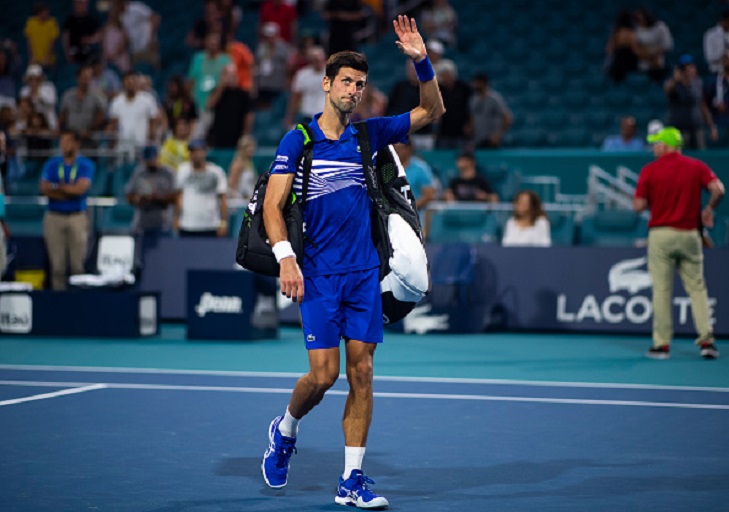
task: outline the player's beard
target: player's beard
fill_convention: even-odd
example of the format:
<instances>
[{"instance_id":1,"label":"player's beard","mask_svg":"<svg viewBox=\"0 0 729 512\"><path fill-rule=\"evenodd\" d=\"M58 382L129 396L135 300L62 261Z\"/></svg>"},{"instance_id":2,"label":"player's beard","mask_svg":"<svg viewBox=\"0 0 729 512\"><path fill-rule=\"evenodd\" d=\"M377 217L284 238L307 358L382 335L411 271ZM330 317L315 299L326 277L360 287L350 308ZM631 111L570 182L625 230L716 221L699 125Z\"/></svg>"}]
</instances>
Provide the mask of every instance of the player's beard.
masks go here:
<instances>
[{"instance_id":1,"label":"player's beard","mask_svg":"<svg viewBox=\"0 0 729 512\"><path fill-rule=\"evenodd\" d=\"M352 114L358 103L357 99L353 99L352 101L338 100L336 101L330 100L332 105L335 109L337 111L342 114L347 115Z\"/></svg>"}]
</instances>

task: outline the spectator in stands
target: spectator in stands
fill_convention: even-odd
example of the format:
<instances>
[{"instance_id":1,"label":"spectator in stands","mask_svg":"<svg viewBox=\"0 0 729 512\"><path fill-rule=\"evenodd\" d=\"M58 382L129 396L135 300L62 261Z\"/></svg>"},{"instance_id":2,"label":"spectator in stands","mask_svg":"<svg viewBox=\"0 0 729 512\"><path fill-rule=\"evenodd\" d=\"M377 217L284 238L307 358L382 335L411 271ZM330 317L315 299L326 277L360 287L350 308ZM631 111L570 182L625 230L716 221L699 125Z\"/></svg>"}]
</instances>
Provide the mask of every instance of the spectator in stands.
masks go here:
<instances>
[{"instance_id":1,"label":"spectator in stands","mask_svg":"<svg viewBox=\"0 0 729 512\"><path fill-rule=\"evenodd\" d=\"M429 39L426 44L426 48L428 56L431 61L433 65L437 65L443 58L445 52L445 48L442 42L436 39Z\"/></svg>"},{"instance_id":2,"label":"spectator in stands","mask_svg":"<svg viewBox=\"0 0 729 512\"><path fill-rule=\"evenodd\" d=\"M70 275L84 274L84 261L86 256L88 235L87 195L95 174L95 166L93 162L79 154L80 140L79 135L72 131L63 131L60 136L59 144L62 155L48 160L43 168L40 188L43 195L48 197L48 210L43 222L44 237L51 268L51 286L53 290L65 290L67 281L67 267L70 267Z\"/></svg>"},{"instance_id":3,"label":"spectator in stands","mask_svg":"<svg viewBox=\"0 0 729 512\"><path fill-rule=\"evenodd\" d=\"M27 97L23 98L19 98L17 104L15 124L15 129L20 134L25 134L25 131L30 124L30 120L35 111L30 98Z\"/></svg>"},{"instance_id":4,"label":"spectator in stands","mask_svg":"<svg viewBox=\"0 0 729 512\"><path fill-rule=\"evenodd\" d=\"M7 261L6 257L7 249L7 240L10 236L10 231L5 220L5 213L6 209L5 204L5 195L4 180L0 179L0 279L1 281L7 267ZM3 159L6 149L6 141L4 132L0 132L0 159Z\"/></svg>"},{"instance_id":5,"label":"spectator in stands","mask_svg":"<svg viewBox=\"0 0 729 512\"><path fill-rule=\"evenodd\" d=\"M684 55L679 58L679 62L674 71L673 77L665 82L664 91L668 99L668 124L674 126L680 130L684 139L685 147L692 149L704 149L706 145L703 127L704 121L710 130L712 140L716 140L719 136L703 96L703 83L699 76L693 58L689 55Z\"/></svg>"},{"instance_id":6,"label":"spectator in stands","mask_svg":"<svg viewBox=\"0 0 729 512\"><path fill-rule=\"evenodd\" d=\"M464 152L459 155L457 159L456 164L458 171L458 176L452 179L444 194L445 201L473 201L494 203L499 201L498 194L494 192L493 188L488 180L477 173L476 160L472 153Z\"/></svg>"},{"instance_id":7,"label":"spectator in stands","mask_svg":"<svg viewBox=\"0 0 729 512\"><path fill-rule=\"evenodd\" d=\"M466 145L469 136L471 132L472 123L469 106L471 97L471 90L468 84L459 79L455 64L449 60L442 60L435 68L443 100L446 110L440 121L436 141L436 147L443 149L463 149Z\"/></svg>"},{"instance_id":8,"label":"spectator in stands","mask_svg":"<svg viewBox=\"0 0 729 512\"><path fill-rule=\"evenodd\" d=\"M54 133L50 128L44 115L40 112L33 111L30 116L27 127L24 131L26 141L27 161L32 162L42 162L46 159L53 146L53 141Z\"/></svg>"},{"instance_id":9,"label":"spectator in stands","mask_svg":"<svg viewBox=\"0 0 729 512\"><path fill-rule=\"evenodd\" d=\"M18 77L21 62L17 50L17 46L11 40L7 39L3 41L0 51L0 107L7 105L13 107L16 105L16 100Z\"/></svg>"},{"instance_id":10,"label":"spectator in stands","mask_svg":"<svg viewBox=\"0 0 729 512\"><path fill-rule=\"evenodd\" d=\"M38 64L47 70L55 64L56 60L54 45L60 34L60 29L57 20L50 15L50 7L44 2L38 2L33 5L33 15L28 18L24 30L28 48L29 63L33 63Z\"/></svg>"},{"instance_id":11,"label":"spectator in stands","mask_svg":"<svg viewBox=\"0 0 729 512\"><path fill-rule=\"evenodd\" d=\"M469 106L472 123L472 137L475 148L497 148L501 146L504 134L510 129L513 120L513 116L501 94L491 88L489 84L489 76L485 73L478 73L473 76L472 82L473 86L473 94L470 99Z\"/></svg>"},{"instance_id":12,"label":"spectator in stands","mask_svg":"<svg viewBox=\"0 0 729 512\"><path fill-rule=\"evenodd\" d=\"M278 33L281 39L290 45L296 40L297 30L297 15L296 8L289 3L282 0L264 0L260 7L259 14L259 34L265 37L262 30L267 23L274 23L278 28Z\"/></svg>"},{"instance_id":13,"label":"spectator in stands","mask_svg":"<svg viewBox=\"0 0 729 512\"><path fill-rule=\"evenodd\" d=\"M625 116L621 118L620 129L620 133L616 135L610 135L605 138L602 147L602 151L611 152L621 152L644 151L645 147L643 141L637 134L637 124L635 118L631 116Z\"/></svg>"},{"instance_id":14,"label":"spectator in stands","mask_svg":"<svg viewBox=\"0 0 729 512\"><path fill-rule=\"evenodd\" d=\"M32 102L35 110L43 113L47 120L49 125L53 130L57 129L57 117L56 113L57 95L56 89L54 84L46 79L42 67L37 64L31 64L27 69L25 75L25 79L26 85L20 90L20 97L28 97Z\"/></svg>"},{"instance_id":15,"label":"spectator in stands","mask_svg":"<svg viewBox=\"0 0 729 512\"><path fill-rule=\"evenodd\" d=\"M387 105L385 115L390 116L409 111L416 107L419 103L419 82L413 65L410 59L406 59L405 68L406 79L395 82L387 101ZM435 144L435 138L433 124L428 125L409 136L413 143L415 149L422 150L432 150Z\"/></svg>"},{"instance_id":16,"label":"spectator in stands","mask_svg":"<svg viewBox=\"0 0 729 512\"><path fill-rule=\"evenodd\" d=\"M238 5L234 5L234 0L220 0L219 7L223 23L224 31L223 33L227 40L231 40L234 39L243 17L243 9Z\"/></svg>"},{"instance_id":17,"label":"spectator in stands","mask_svg":"<svg viewBox=\"0 0 729 512\"><path fill-rule=\"evenodd\" d=\"M720 73L723 67L722 60L725 53L729 51L729 9L722 12L719 23L705 32L703 42L704 52L704 56L711 73Z\"/></svg>"},{"instance_id":18,"label":"spectator in stands","mask_svg":"<svg viewBox=\"0 0 729 512\"><path fill-rule=\"evenodd\" d=\"M324 9L322 16L328 24L329 32L328 51L329 55L342 51L348 50L357 51L356 33L366 16L366 12L363 8L360 0L328 0Z\"/></svg>"},{"instance_id":19,"label":"spectator in stands","mask_svg":"<svg viewBox=\"0 0 729 512\"><path fill-rule=\"evenodd\" d=\"M73 13L64 21L62 38L65 57L68 63L82 64L90 61L92 57L96 54L97 48L101 41L101 26L98 20L88 12L88 0L73 0Z\"/></svg>"},{"instance_id":20,"label":"spectator in stands","mask_svg":"<svg viewBox=\"0 0 729 512\"><path fill-rule=\"evenodd\" d=\"M387 106L387 97L377 88L375 84L369 83L365 88L360 101L357 105L350 118L350 122L357 122L366 119L384 116Z\"/></svg>"},{"instance_id":21,"label":"spectator in stands","mask_svg":"<svg viewBox=\"0 0 729 512\"><path fill-rule=\"evenodd\" d=\"M623 9L618 15L607 43L605 51L607 58L605 67L608 75L615 83L623 82L629 73L634 72L638 70L638 45L635 27L635 20L632 12L627 9Z\"/></svg>"},{"instance_id":22,"label":"spectator in stands","mask_svg":"<svg viewBox=\"0 0 729 512\"><path fill-rule=\"evenodd\" d=\"M182 163L189 162L189 153L188 146L191 134L191 126L190 121L184 117L178 117L172 125L172 136L168 137L163 144L161 149L160 158L162 165L176 172Z\"/></svg>"},{"instance_id":23,"label":"spectator in stands","mask_svg":"<svg viewBox=\"0 0 729 512\"><path fill-rule=\"evenodd\" d=\"M452 47L456 47L456 37L458 21L457 13L447 0L433 0L431 7L423 11L422 20L423 30L429 37L433 37Z\"/></svg>"},{"instance_id":24,"label":"spectator in stands","mask_svg":"<svg viewBox=\"0 0 729 512\"><path fill-rule=\"evenodd\" d=\"M412 142L409 141L403 144L396 144L394 147L404 169L414 197L416 201L416 206L420 213L422 219L422 214L428 203L436 199L439 186L437 181L429 165L423 160L414 154L414 148Z\"/></svg>"},{"instance_id":25,"label":"spectator in stands","mask_svg":"<svg viewBox=\"0 0 729 512\"><path fill-rule=\"evenodd\" d=\"M128 37L129 43L129 50L133 64L146 63L153 65L155 69L159 68L160 61L157 32L162 18L147 5L139 1L133 0L114 0L115 7L119 10L121 22Z\"/></svg>"},{"instance_id":26,"label":"spectator in stands","mask_svg":"<svg viewBox=\"0 0 729 512\"><path fill-rule=\"evenodd\" d=\"M159 116L158 107L153 97L148 94L138 90L137 75L130 72L124 75L123 82L124 91L112 100L109 112L110 121L108 127L109 132L117 134L119 149L123 152L135 152L140 150L145 146L152 142Z\"/></svg>"},{"instance_id":27,"label":"spectator in stands","mask_svg":"<svg viewBox=\"0 0 729 512\"><path fill-rule=\"evenodd\" d=\"M96 58L91 61L92 70L91 89L98 91L103 95L107 103L110 103L117 94L121 91L122 87L121 80L117 72L102 62L101 59Z\"/></svg>"},{"instance_id":28,"label":"spectator in stands","mask_svg":"<svg viewBox=\"0 0 729 512\"><path fill-rule=\"evenodd\" d=\"M290 48L278 35L278 25L269 21L263 25L261 30L262 38L256 51L256 71L258 98L258 107L266 109L287 89L287 65Z\"/></svg>"},{"instance_id":29,"label":"spectator in stands","mask_svg":"<svg viewBox=\"0 0 729 512\"><path fill-rule=\"evenodd\" d=\"M240 88L248 93L252 98L254 94L254 83L253 78L255 70L255 58L250 48L243 42L230 39L226 46L227 52L236 68L237 75Z\"/></svg>"},{"instance_id":30,"label":"spectator in stands","mask_svg":"<svg viewBox=\"0 0 729 512\"><path fill-rule=\"evenodd\" d=\"M189 237L225 237L228 233L227 182L224 171L218 166L206 161L206 145L204 141L197 139L190 142L190 162L182 164L177 171L176 180L177 198L173 225L175 230L179 232L180 236Z\"/></svg>"},{"instance_id":31,"label":"spectator in stands","mask_svg":"<svg viewBox=\"0 0 729 512\"><path fill-rule=\"evenodd\" d=\"M636 31L637 53L639 59L638 66L640 70L646 72L651 79L657 81L662 80L666 73L665 54L673 49L673 38L669 28L664 22L659 20L646 8L636 10L635 17L637 25Z\"/></svg>"},{"instance_id":32,"label":"spectator in stands","mask_svg":"<svg viewBox=\"0 0 729 512\"><path fill-rule=\"evenodd\" d=\"M256 148L256 140L250 135L244 135L239 141L235 154L230 164L228 172L228 194L230 198L242 199L244 201L250 200L254 190L258 177L253 158Z\"/></svg>"},{"instance_id":33,"label":"spectator in stands","mask_svg":"<svg viewBox=\"0 0 729 512\"><path fill-rule=\"evenodd\" d=\"M122 23L120 7L115 3L109 12L107 22L102 29L102 50L101 61L108 64L112 64L120 73L125 73L131 70L130 44L129 37Z\"/></svg>"},{"instance_id":34,"label":"spectator in stands","mask_svg":"<svg viewBox=\"0 0 729 512\"><path fill-rule=\"evenodd\" d=\"M221 51L220 40L220 33L214 32L209 32L205 40L205 47L204 51L197 52L193 57L188 73L188 86L192 93L198 112L198 119L193 132L193 138L202 138L207 132L212 122L213 113L206 108L208 97L217 85L219 78L224 67L232 62L230 57Z\"/></svg>"},{"instance_id":35,"label":"spectator in stands","mask_svg":"<svg viewBox=\"0 0 729 512\"><path fill-rule=\"evenodd\" d=\"M714 342L706 285L704 280L702 242L700 231L701 224L707 228L713 227L715 210L725 193L723 184L705 163L681 155L682 133L674 127L668 127L647 138L652 145L655 161L644 167L640 173L633 201L634 211L639 212L650 209L648 244L648 269L651 277L653 290L653 345L646 354L651 358L667 359L670 355L670 345L673 336L672 319L672 291L676 267L690 299L694 325L698 334L696 343L700 348L701 357L714 360L719 355ZM710 193L707 205L701 208L703 189Z\"/></svg>"},{"instance_id":36,"label":"spectator in stands","mask_svg":"<svg viewBox=\"0 0 729 512\"><path fill-rule=\"evenodd\" d=\"M61 99L59 123L61 130L72 130L80 135L82 147L95 147L92 137L94 132L102 130L105 122L106 101L99 91L91 88L91 82L93 75L93 68L88 65L82 65L76 72L77 85L66 91Z\"/></svg>"},{"instance_id":37,"label":"spectator in stands","mask_svg":"<svg viewBox=\"0 0 729 512\"><path fill-rule=\"evenodd\" d=\"M198 111L195 102L192 98L185 84L183 76L178 75L174 75L167 84L166 91L166 95L163 101L163 105L168 122L173 129L178 119L184 119L189 122L189 126L193 126L198 117Z\"/></svg>"},{"instance_id":38,"label":"spectator in stands","mask_svg":"<svg viewBox=\"0 0 729 512\"><path fill-rule=\"evenodd\" d=\"M513 209L512 216L507 220L502 241L502 246L536 246L547 247L551 246L551 237L549 221L543 209L541 200L536 192L529 190L524 190L517 193L513 200Z\"/></svg>"},{"instance_id":39,"label":"spectator in stands","mask_svg":"<svg viewBox=\"0 0 729 512\"><path fill-rule=\"evenodd\" d=\"M711 114L712 120L717 129L720 128L724 131L724 138L729 128L729 51L722 56L722 65L718 72L710 77L705 84L704 93L704 100Z\"/></svg>"},{"instance_id":40,"label":"spectator in stands","mask_svg":"<svg viewBox=\"0 0 729 512\"><path fill-rule=\"evenodd\" d=\"M315 46L308 50L309 65L298 71L294 76L287 108L287 112L283 122L285 129L289 129L295 124L300 122L309 123L315 114L324 111L325 94L321 84L325 73L326 55L321 47Z\"/></svg>"},{"instance_id":41,"label":"spectator in stands","mask_svg":"<svg viewBox=\"0 0 729 512\"><path fill-rule=\"evenodd\" d=\"M289 58L287 65L288 69L288 75L291 81L296 73L300 70L310 65L309 56L309 50L316 46L321 46L319 39L315 34L309 33L302 33L296 46L290 51Z\"/></svg>"},{"instance_id":42,"label":"spectator in stands","mask_svg":"<svg viewBox=\"0 0 729 512\"><path fill-rule=\"evenodd\" d=\"M254 115L250 95L239 86L236 70L232 63L223 68L218 84L208 98L207 108L213 112L213 121L208 136L209 144L215 148L235 148L241 136L251 133L254 119Z\"/></svg>"},{"instance_id":43,"label":"spectator in stands","mask_svg":"<svg viewBox=\"0 0 729 512\"><path fill-rule=\"evenodd\" d=\"M218 0L204 0L204 14L202 18L197 19L192 29L187 35L186 40L186 44L193 49L203 49L208 32L214 32L220 34L221 40L221 48L225 47L225 44L231 32L230 27L226 25Z\"/></svg>"},{"instance_id":44,"label":"spectator in stands","mask_svg":"<svg viewBox=\"0 0 729 512\"><path fill-rule=\"evenodd\" d=\"M171 215L171 206L175 204L177 197L175 182L175 176L171 170L160 164L158 147L151 145L145 147L142 153L143 161L138 165L126 186L125 191L128 203L136 207L133 225L134 232L148 236L155 236L168 234L172 228Z\"/></svg>"}]
</instances>

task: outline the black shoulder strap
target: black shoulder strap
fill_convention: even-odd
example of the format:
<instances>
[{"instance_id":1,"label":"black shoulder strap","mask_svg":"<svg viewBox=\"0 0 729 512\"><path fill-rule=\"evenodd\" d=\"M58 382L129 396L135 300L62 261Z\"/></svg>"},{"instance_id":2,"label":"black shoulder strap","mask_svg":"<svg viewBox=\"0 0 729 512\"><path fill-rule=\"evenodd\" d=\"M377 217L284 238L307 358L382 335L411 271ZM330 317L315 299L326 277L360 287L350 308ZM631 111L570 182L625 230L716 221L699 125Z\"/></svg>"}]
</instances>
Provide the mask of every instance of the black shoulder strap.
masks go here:
<instances>
[{"instance_id":1,"label":"black shoulder strap","mask_svg":"<svg viewBox=\"0 0 729 512\"><path fill-rule=\"evenodd\" d=\"M312 138L313 134L309 125L305 123L300 123L296 128L301 131L304 137L304 143L301 161L303 166L302 183L302 204L306 202L308 192L309 180L313 157L313 140Z\"/></svg>"},{"instance_id":2,"label":"black shoulder strap","mask_svg":"<svg viewBox=\"0 0 729 512\"><path fill-rule=\"evenodd\" d=\"M378 208L382 209L386 203L381 186L381 181L378 176L375 169L372 158L372 151L366 121L359 121L353 125L357 130L357 136L362 158L363 170L369 196L375 203Z\"/></svg>"}]
</instances>

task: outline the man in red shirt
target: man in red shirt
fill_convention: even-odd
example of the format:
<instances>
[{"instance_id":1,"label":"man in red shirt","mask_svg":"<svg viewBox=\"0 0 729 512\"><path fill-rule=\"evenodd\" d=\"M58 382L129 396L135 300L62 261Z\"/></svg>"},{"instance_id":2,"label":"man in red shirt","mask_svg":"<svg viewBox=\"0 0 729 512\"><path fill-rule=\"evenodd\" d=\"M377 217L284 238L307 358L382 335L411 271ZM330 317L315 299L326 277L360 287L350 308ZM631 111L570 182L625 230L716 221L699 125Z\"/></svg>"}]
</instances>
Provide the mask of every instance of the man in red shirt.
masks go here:
<instances>
[{"instance_id":1,"label":"man in red shirt","mask_svg":"<svg viewBox=\"0 0 729 512\"><path fill-rule=\"evenodd\" d=\"M260 29L266 22L272 22L279 26L279 36L290 45L296 39L297 25L297 15L296 8L291 5L285 3L281 0L265 0L260 8L259 15L259 35L261 31Z\"/></svg>"},{"instance_id":2,"label":"man in red shirt","mask_svg":"<svg viewBox=\"0 0 729 512\"><path fill-rule=\"evenodd\" d=\"M714 343L714 338L709 316L708 295L704 278L701 224L708 228L713 227L714 211L724 194L724 186L707 165L701 161L681 155L682 137L680 131L673 127L666 127L646 139L651 143L656 160L643 168L640 174L633 202L636 213L650 208L651 215L648 243L648 268L653 284L653 345L646 354L651 358L668 359L670 352L670 343L673 335L671 309L672 291L674 272L677 267L685 289L690 298L694 323L698 336L696 342L700 347L701 356L707 359L716 359L719 354ZM702 188L711 192L707 207L701 210L701 198Z\"/></svg>"}]
</instances>

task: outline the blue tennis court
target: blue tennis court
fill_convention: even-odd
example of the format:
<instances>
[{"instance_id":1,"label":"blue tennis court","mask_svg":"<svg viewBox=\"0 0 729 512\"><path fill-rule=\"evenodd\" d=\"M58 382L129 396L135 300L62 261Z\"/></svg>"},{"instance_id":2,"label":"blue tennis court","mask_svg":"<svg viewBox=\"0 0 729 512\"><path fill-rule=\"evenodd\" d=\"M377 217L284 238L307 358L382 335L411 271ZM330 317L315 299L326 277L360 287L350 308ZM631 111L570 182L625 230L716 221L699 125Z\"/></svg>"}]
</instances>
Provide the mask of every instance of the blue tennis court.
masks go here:
<instances>
[{"instance_id":1,"label":"blue tennis court","mask_svg":"<svg viewBox=\"0 0 729 512\"><path fill-rule=\"evenodd\" d=\"M376 357L375 412L364 469L377 483L374 488L390 500L392 510L411 511L489 510L510 511L605 511L610 510L729 511L729 376L727 360L702 361L688 339L676 341L671 361L644 360L645 339L631 337L498 334L471 336L408 336L388 334ZM267 489L260 475L260 458L266 446L268 421L282 412L298 375L304 370L305 353L297 330L284 330L280 340L240 344L184 341L178 327L167 327L159 339L144 341L1 338L0 345L0 510L24 512L97 510L147 512L343 510L332 501L343 460L340 421L347 385L341 378L319 407L303 420L287 488L277 491Z\"/></svg>"}]
</instances>

